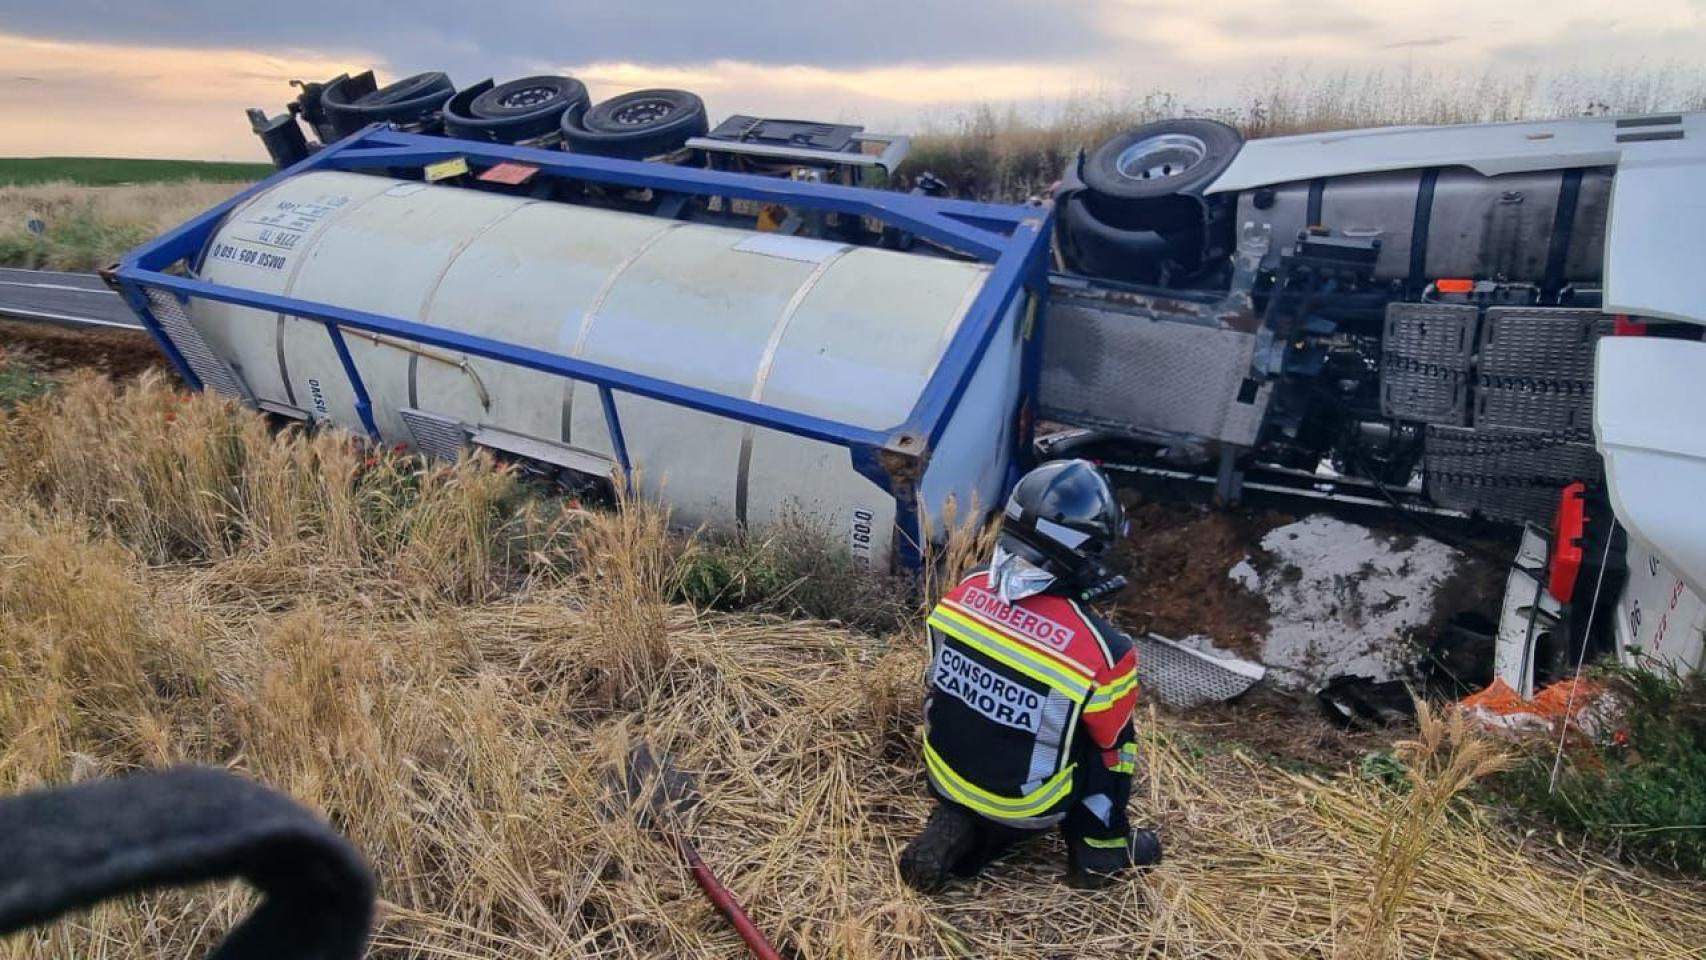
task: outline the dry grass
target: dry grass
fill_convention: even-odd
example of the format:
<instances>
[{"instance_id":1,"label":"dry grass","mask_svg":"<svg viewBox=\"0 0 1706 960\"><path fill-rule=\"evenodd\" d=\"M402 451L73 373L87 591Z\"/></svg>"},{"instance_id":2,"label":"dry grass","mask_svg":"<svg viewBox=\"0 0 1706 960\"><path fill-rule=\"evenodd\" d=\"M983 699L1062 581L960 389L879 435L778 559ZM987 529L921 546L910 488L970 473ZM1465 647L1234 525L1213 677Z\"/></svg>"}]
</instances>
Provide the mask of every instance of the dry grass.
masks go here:
<instances>
[{"instance_id":1,"label":"dry grass","mask_svg":"<svg viewBox=\"0 0 1706 960\"><path fill-rule=\"evenodd\" d=\"M0 788L7 791L187 760L235 767L321 810L373 858L384 899L375 956L453 958L741 956L743 951L664 846L610 812L601 771L640 732L700 780L706 799L689 828L697 845L784 952L804 957L1357 956L1373 930L1400 956L1570 957L1693 956L1706 933L1706 896L1508 832L1456 794L1486 759L1464 730L1424 726L1407 792L1353 777L1296 776L1242 753L1207 751L1151 715L1139 722L1145 763L1136 816L1161 827L1171 847L1168 865L1095 896L1065 889L1058 840L1039 840L977 882L932 901L900 885L893 858L928 813L916 743L923 651L916 627L885 639L816 623L698 611L669 601L678 552L655 508L583 514L517 496L516 480L477 460L437 469L385 454L369 459L340 437L269 433L256 418L210 397L180 402L156 381L125 389L82 379L0 421ZM195 956L250 903L246 892L215 887L104 907L0 945L0 957Z\"/></svg>"},{"instance_id":2,"label":"dry grass","mask_svg":"<svg viewBox=\"0 0 1706 960\"><path fill-rule=\"evenodd\" d=\"M0 187L0 265L74 271L94 270L117 260L122 253L226 199L245 186L239 183L210 183L193 181L115 186L86 186L62 182ZM40 238L28 232L25 226L30 219L42 220L46 228Z\"/></svg>"},{"instance_id":3,"label":"dry grass","mask_svg":"<svg viewBox=\"0 0 1706 960\"><path fill-rule=\"evenodd\" d=\"M916 137L904 176L928 169L947 179L957 192L986 199L1018 200L1048 188L1080 148L1091 149L1116 134L1147 122L1185 116L1211 117L1232 124L1250 138L1391 125L1471 123L1593 115L1706 109L1706 73L1696 65L1671 63L1602 71L1490 69L1482 72L1436 72L1423 69L1319 71L1284 64L1246 82L1238 98L1194 101L1173 90L1085 93L1063 101L1024 105L987 105L959 115L933 118Z\"/></svg>"}]
</instances>

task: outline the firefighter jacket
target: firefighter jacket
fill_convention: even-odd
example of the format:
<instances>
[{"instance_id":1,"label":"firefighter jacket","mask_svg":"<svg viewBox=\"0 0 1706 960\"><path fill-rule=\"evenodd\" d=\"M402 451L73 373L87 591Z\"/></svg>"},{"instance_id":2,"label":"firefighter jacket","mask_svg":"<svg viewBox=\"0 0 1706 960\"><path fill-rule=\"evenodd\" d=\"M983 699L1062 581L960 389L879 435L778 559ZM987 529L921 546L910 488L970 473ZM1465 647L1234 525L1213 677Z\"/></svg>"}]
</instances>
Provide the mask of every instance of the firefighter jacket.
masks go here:
<instances>
[{"instance_id":1,"label":"firefighter jacket","mask_svg":"<svg viewBox=\"0 0 1706 960\"><path fill-rule=\"evenodd\" d=\"M1109 774L1130 776L1135 760L1130 724L1137 696L1136 653L1129 639L1070 597L1045 592L1007 605L987 584L987 573L978 572L964 580L944 597L928 618L932 657L927 678L924 752L929 780L938 795L996 821L1023 829L1051 827L1064 817L1079 781L1106 782ZM1078 769L1089 763L1100 769Z\"/></svg>"}]
</instances>

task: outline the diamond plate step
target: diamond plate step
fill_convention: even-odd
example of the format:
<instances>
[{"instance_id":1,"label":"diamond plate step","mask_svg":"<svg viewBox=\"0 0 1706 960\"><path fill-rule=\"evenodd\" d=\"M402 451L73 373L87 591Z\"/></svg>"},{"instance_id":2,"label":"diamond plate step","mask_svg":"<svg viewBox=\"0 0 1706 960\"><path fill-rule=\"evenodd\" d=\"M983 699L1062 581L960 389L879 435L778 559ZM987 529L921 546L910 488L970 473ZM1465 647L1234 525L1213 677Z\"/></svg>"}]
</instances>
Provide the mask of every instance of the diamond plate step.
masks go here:
<instances>
[{"instance_id":1,"label":"diamond plate step","mask_svg":"<svg viewBox=\"0 0 1706 960\"><path fill-rule=\"evenodd\" d=\"M1386 308L1381 377L1382 414L1392 418L1463 427L1468 423L1470 374L1479 312L1476 305L1413 303L1393 303Z\"/></svg>"},{"instance_id":2,"label":"diamond plate step","mask_svg":"<svg viewBox=\"0 0 1706 960\"><path fill-rule=\"evenodd\" d=\"M1589 433L1581 431L1543 431L1517 427L1480 427L1476 429L1431 425L1425 434L1424 471L1429 498L1443 507L1479 513L1497 521L1551 524L1562 488L1573 481L1595 478L1602 468Z\"/></svg>"},{"instance_id":3,"label":"diamond plate step","mask_svg":"<svg viewBox=\"0 0 1706 960\"><path fill-rule=\"evenodd\" d=\"M205 387L226 395L252 402L253 396L237 372L213 351L186 313L184 303L171 291L145 287L144 291L151 313L192 371Z\"/></svg>"},{"instance_id":4,"label":"diamond plate step","mask_svg":"<svg viewBox=\"0 0 1706 960\"><path fill-rule=\"evenodd\" d=\"M1599 338L1612 332L1613 321L1597 310L1564 308L1489 307L1482 328L1476 383L1475 422L1478 426L1517 427L1538 430L1591 430L1594 350Z\"/></svg>"}]
</instances>

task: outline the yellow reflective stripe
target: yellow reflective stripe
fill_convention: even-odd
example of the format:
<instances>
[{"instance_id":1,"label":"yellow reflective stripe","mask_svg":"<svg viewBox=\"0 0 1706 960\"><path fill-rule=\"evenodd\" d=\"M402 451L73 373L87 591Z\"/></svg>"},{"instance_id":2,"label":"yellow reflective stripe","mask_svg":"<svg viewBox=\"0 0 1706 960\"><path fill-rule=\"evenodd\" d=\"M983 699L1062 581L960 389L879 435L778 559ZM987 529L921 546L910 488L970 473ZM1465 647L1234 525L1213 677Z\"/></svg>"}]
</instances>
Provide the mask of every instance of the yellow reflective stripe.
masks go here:
<instances>
[{"instance_id":1,"label":"yellow reflective stripe","mask_svg":"<svg viewBox=\"0 0 1706 960\"><path fill-rule=\"evenodd\" d=\"M999 818L1017 818L1043 814L1067 794L1071 785L1075 764L1069 764L1032 793L1018 798L1003 797L989 792L966 780L953 771L926 740L924 751L927 766L937 783L956 801L978 812Z\"/></svg>"},{"instance_id":2,"label":"yellow reflective stripe","mask_svg":"<svg viewBox=\"0 0 1706 960\"><path fill-rule=\"evenodd\" d=\"M1135 671L1118 679L1108 686L1098 689L1090 698L1085 707L1086 712L1097 712L1111 709L1114 703L1134 690L1137 684Z\"/></svg>"},{"instance_id":3,"label":"yellow reflective stripe","mask_svg":"<svg viewBox=\"0 0 1706 960\"><path fill-rule=\"evenodd\" d=\"M1079 677L1071 675L1053 663L1032 653L1025 645L963 621L950 611L938 608L929 618L929 624L952 635L983 653L1042 683L1059 690L1081 703L1091 690L1091 684Z\"/></svg>"},{"instance_id":4,"label":"yellow reflective stripe","mask_svg":"<svg viewBox=\"0 0 1706 960\"><path fill-rule=\"evenodd\" d=\"M995 636L1005 643L1013 643L1053 664L1055 668L1086 682L1091 682L1096 670L1066 655L1066 651L1032 645L1007 633L1000 623L956 600L943 599L937 610L938 614L951 617L986 636Z\"/></svg>"},{"instance_id":5,"label":"yellow reflective stripe","mask_svg":"<svg viewBox=\"0 0 1706 960\"><path fill-rule=\"evenodd\" d=\"M1109 768L1112 772L1129 774L1135 772L1135 763L1137 755L1137 749L1135 744L1126 744L1119 749L1117 762Z\"/></svg>"},{"instance_id":6,"label":"yellow reflective stripe","mask_svg":"<svg viewBox=\"0 0 1706 960\"><path fill-rule=\"evenodd\" d=\"M1127 846L1128 838L1120 837L1109 839L1086 837L1081 838L1087 846L1102 849L1121 849Z\"/></svg>"},{"instance_id":7,"label":"yellow reflective stripe","mask_svg":"<svg viewBox=\"0 0 1706 960\"><path fill-rule=\"evenodd\" d=\"M933 614L947 619L956 624L964 630L995 643L1047 671L1058 675L1087 693L1093 685L1092 677L1065 658L1052 657L1023 641L1013 638L986 624L976 617L947 604L936 609Z\"/></svg>"}]
</instances>

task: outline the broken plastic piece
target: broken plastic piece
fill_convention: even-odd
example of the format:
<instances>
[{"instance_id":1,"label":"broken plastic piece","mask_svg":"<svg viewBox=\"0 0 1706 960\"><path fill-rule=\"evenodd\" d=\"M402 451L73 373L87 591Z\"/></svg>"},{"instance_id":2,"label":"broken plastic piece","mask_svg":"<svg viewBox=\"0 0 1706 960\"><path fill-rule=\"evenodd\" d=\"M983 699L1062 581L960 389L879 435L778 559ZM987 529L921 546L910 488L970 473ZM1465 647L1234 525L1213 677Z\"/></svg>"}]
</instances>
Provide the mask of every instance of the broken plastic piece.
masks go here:
<instances>
[{"instance_id":1,"label":"broken plastic piece","mask_svg":"<svg viewBox=\"0 0 1706 960\"><path fill-rule=\"evenodd\" d=\"M1585 521L1585 483L1578 481L1565 487L1561 494L1554 525L1554 539L1551 550L1548 592L1562 603L1567 604L1571 602L1582 565Z\"/></svg>"}]
</instances>

